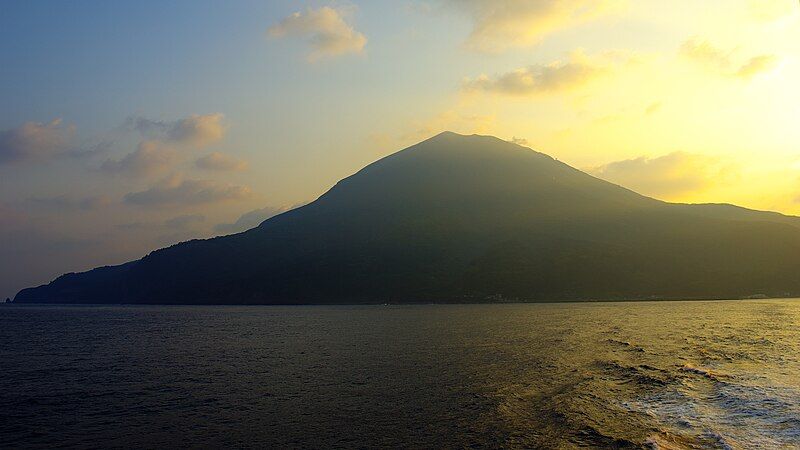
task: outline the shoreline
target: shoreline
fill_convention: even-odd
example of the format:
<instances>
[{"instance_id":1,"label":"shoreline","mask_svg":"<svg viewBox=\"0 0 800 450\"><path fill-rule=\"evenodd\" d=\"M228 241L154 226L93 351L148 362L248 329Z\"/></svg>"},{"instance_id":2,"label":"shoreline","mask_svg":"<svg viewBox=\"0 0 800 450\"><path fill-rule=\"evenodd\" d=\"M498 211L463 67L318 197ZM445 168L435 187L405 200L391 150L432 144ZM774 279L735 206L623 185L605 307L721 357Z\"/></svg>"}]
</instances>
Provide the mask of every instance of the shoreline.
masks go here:
<instances>
[{"instance_id":1,"label":"shoreline","mask_svg":"<svg viewBox=\"0 0 800 450\"><path fill-rule=\"evenodd\" d=\"M487 302L483 301L467 302L406 302L398 303L394 302L342 303L64 303L42 302L22 302L0 303L0 306L80 306L84 307L91 306L156 306L195 307L199 306L220 307L230 306L239 307L320 307L377 306L432 306L465 305L515 305L538 304L588 304L611 303L654 303L683 302L735 302L777 300L800 300L800 297L789 296L785 297L731 298L665 298L661 299L575 300L527 301L509 301Z\"/></svg>"}]
</instances>

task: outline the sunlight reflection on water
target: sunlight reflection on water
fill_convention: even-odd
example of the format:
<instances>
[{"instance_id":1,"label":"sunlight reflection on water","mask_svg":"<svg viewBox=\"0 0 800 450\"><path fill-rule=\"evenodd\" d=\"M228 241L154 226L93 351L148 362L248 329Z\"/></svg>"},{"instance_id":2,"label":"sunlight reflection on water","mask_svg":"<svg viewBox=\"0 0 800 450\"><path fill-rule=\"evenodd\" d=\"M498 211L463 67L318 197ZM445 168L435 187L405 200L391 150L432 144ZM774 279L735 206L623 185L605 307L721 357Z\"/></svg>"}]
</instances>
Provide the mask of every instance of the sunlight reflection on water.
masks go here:
<instances>
[{"instance_id":1,"label":"sunlight reflection on water","mask_svg":"<svg viewBox=\"0 0 800 450\"><path fill-rule=\"evenodd\" d=\"M689 448L693 446L731 448L800 446L800 300L761 300L753 301L314 307L9 306L1 308L0 446L164 446L176 442L189 446L360 447L593 446Z\"/></svg>"}]
</instances>

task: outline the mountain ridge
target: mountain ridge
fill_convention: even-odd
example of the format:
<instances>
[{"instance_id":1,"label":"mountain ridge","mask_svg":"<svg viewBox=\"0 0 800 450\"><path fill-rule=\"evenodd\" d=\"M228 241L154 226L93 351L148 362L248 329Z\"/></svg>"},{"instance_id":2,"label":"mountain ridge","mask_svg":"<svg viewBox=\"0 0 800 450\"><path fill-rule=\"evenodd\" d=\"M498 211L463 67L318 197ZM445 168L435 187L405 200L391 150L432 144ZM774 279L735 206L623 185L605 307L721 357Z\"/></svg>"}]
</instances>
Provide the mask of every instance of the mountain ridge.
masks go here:
<instances>
[{"instance_id":1,"label":"mountain ridge","mask_svg":"<svg viewBox=\"0 0 800 450\"><path fill-rule=\"evenodd\" d=\"M372 163L339 182L313 202L274 217L243 233L181 243L152 252L140 260L61 276L49 284L20 291L14 301L72 303L224 303L261 304L601 300L648 298L733 298L761 294L775 296L800 292L800 282L792 275L800 264L800 218L720 204L683 204L663 202L586 174L545 154L493 137L445 132Z\"/></svg>"}]
</instances>

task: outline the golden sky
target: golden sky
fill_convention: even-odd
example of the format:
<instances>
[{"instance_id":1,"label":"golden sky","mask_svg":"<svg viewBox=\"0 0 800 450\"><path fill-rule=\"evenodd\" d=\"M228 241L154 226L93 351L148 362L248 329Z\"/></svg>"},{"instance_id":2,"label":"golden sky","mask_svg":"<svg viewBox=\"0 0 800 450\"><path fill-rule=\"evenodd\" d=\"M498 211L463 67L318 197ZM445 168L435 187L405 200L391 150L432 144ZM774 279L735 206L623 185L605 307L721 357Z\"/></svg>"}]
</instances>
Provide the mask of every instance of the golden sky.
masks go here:
<instances>
[{"instance_id":1,"label":"golden sky","mask_svg":"<svg viewBox=\"0 0 800 450\"><path fill-rule=\"evenodd\" d=\"M732 0L722 2L654 1L609 2L586 10L575 2L502 2L508 10L494 15L472 10L476 27L465 42L470 50L534 54L532 64L500 64L485 71L464 76L448 110L428 120L429 131L444 127L512 138L596 175L664 200L694 202L730 202L752 207L800 214L800 127L800 16L797 2L785 0L743 1ZM552 4L550 12L532 5ZM541 54L556 54L547 59Z\"/></svg>"},{"instance_id":2,"label":"golden sky","mask_svg":"<svg viewBox=\"0 0 800 450\"><path fill-rule=\"evenodd\" d=\"M469 0L216 2L215 0L171 1L157 17L141 2L20 2L6 8L0 19L0 44L6 70L0 71L0 245L0 296L66 271L122 262L177 241L239 231L291 206L313 200L336 182L372 161L445 130L492 135L521 143L602 178L667 201L724 202L800 215L800 3L796 0Z\"/></svg>"}]
</instances>

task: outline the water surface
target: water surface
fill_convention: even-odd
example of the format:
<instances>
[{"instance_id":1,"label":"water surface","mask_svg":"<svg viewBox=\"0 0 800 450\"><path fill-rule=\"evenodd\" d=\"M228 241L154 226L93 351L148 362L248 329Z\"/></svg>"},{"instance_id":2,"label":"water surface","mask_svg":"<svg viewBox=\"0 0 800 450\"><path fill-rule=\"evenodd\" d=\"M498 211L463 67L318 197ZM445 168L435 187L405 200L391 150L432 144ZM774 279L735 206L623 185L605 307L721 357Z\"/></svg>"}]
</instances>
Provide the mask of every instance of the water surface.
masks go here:
<instances>
[{"instance_id":1,"label":"water surface","mask_svg":"<svg viewBox=\"0 0 800 450\"><path fill-rule=\"evenodd\" d=\"M0 307L0 447L39 447L270 446L274 448L313 447L446 447L572 448L581 446L631 448L800 448L800 300L763 300L755 301L314 307L30 306Z\"/></svg>"}]
</instances>

